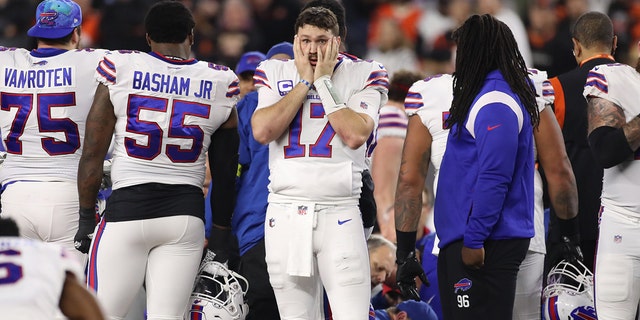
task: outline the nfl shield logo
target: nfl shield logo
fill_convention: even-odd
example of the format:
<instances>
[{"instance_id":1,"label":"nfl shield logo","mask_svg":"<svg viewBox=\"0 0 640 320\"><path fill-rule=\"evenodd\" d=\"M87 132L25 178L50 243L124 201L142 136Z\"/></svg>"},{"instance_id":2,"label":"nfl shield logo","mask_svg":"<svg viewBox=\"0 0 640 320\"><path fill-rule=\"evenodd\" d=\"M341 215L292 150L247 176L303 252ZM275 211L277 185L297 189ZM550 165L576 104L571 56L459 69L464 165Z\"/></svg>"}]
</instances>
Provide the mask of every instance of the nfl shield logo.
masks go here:
<instances>
[{"instance_id":1,"label":"nfl shield logo","mask_svg":"<svg viewBox=\"0 0 640 320\"><path fill-rule=\"evenodd\" d=\"M614 238L614 243L618 243L617 244L621 243L622 239L622 236L620 235L615 235Z\"/></svg>"},{"instance_id":2,"label":"nfl shield logo","mask_svg":"<svg viewBox=\"0 0 640 320\"><path fill-rule=\"evenodd\" d=\"M307 206L298 206L298 214L301 215L306 215L307 213Z\"/></svg>"}]
</instances>

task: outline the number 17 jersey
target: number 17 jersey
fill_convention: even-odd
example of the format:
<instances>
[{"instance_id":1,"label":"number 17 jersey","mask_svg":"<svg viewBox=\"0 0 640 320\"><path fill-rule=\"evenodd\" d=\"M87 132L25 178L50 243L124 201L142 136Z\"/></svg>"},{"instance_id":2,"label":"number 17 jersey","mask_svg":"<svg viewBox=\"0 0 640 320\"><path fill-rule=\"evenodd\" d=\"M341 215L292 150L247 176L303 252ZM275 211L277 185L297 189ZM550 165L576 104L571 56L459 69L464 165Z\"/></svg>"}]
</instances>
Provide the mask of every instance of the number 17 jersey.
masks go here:
<instances>
[{"instance_id":1,"label":"number 17 jersey","mask_svg":"<svg viewBox=\"0 0 640 320\"><path fill-rule=\"evenodd\" d=\"M366 144L354 150L347 146L337 135L329 122L318 93L313 88L307 92L307 96L294 119L282 136L270 143L269 156L270 179L269 192L269 202L311 201L322 204L357 204L362 184L361 173L366 167L365 162ZM355 112L367 115L377 123L379 110L387 101L388 75L386 69L377 62L354 59L340 55L331 80L340 100L349 108ZM294 61L266 60L259 65L254 76L259 95L257 110L272 105L293 89L300 79Z\"/></svg>"}]
</instances>

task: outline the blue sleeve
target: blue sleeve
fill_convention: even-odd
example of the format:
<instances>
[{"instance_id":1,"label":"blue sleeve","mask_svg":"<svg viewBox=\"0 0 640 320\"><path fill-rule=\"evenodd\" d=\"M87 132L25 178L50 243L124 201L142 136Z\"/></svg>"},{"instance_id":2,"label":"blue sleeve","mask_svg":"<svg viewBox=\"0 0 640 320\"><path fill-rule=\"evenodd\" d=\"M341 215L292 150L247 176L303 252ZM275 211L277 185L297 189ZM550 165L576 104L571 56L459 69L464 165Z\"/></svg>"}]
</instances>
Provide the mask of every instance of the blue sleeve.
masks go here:
<instances>
[{"instance_id":1,"label":"blue sleeve","mask_svg":"<svg viewBox=\"0 0 640 320\"><path fill-rule=\"evenodd\" d=\"M251 163L250 138L252 136L251 121L251 117L257 106L257 93L253 92L250 92L238 102L237 106L238 114L238 128L240 141L239 146L239 164L244 165Z\"/></svg>"},{"instance_id":2,"label":"blue sleeve","mask_svg":"<svg viewBox=\"0 0 640 320\"><path fill-rule=\"evenodd\" d=\"M517 116L511 108L501 103L494 103L485 106L479 111L475 119L474 126L478 165L478 174L472 198L473 203L464 238L464 245L469 248L481 248L500 218L508 189L513 177L516 158L518 153L519 131Z\"/></svg>"}]
</instances>

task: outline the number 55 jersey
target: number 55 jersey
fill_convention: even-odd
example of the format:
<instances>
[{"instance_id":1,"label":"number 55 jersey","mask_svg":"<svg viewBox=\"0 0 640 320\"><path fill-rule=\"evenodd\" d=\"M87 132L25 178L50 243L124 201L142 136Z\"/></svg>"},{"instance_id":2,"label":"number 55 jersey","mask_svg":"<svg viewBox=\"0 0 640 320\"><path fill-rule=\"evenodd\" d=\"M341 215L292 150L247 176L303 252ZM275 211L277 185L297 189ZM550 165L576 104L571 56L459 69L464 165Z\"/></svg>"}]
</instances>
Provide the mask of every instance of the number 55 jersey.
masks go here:
<instances>
[{"instance_id":1,"label":"number 55 jersey","mask_svg":"<svg viewBox=\"0 0 640 320\"><path fill-rule=\"evenodd\" d=\"M108 87L116 118L112 170L113 190L145 183L180 184L202 187L205 173L206 152L210 143L212 133L228 119L235 105L239 91L237 76L227 67L193 59L185 60L175 60L152 52L120 51L106 56L97 69L96 76L101 83Z\"/></svg>"}]
</instances>

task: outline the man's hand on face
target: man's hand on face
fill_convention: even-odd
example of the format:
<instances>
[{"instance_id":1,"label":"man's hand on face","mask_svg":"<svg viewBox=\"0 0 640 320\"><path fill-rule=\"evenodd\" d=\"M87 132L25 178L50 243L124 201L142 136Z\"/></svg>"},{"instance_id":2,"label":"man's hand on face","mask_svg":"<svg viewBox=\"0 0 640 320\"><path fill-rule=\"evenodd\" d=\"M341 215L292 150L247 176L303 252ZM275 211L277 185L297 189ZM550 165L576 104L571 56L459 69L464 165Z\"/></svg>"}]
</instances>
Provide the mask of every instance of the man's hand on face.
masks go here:
<instances>
[{"instance_id":1,"label":"man's hand on face","mask_svg":"<svg viewBox=\"0 0 640 320\"><path fill-rule=\"evenodd\" d=\"M317 62L314 74L314 80L326 75L331 76L333 73L336 63L337 65L338 50L340 43L340 38L335 36L328 40L328 41L324 48L318 48L317 53Z\"/></svg>"}]
</instances>

